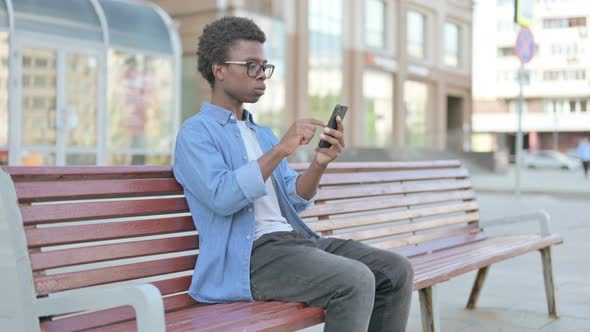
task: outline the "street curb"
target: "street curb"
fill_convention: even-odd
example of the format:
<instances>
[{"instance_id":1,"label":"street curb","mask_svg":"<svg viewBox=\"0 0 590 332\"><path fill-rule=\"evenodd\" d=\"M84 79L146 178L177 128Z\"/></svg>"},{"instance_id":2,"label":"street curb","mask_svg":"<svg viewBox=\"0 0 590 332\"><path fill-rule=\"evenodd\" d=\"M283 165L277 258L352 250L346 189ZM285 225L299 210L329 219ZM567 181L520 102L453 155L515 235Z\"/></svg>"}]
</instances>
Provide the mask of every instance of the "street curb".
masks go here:
<instances>
[{"instance_id":1,"label":"street curb","mask_svg":"<svg viewBox=\"0 0 590 332\"><path fill-rule=\"evenodd\" d=\"M521 188L520 192L524 195L535 195L554 196L565 197L586 198L590 198L590 192L562 191L553 190L531 189ZM510 189L504 188L489 188L472 186L476 193L486 193L509 194L514 194L514 191L511 187Z\"/></svg>"}]
</instances>

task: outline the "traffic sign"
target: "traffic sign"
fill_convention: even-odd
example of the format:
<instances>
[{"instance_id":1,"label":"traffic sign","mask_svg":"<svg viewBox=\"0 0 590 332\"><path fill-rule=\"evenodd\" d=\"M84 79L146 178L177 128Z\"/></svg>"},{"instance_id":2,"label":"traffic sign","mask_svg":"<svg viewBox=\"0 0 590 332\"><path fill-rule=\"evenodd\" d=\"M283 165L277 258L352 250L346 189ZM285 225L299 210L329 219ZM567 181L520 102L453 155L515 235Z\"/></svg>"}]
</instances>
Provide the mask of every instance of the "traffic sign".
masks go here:
<instances>
[{"instance_id":1,"label":"traffic sign","mask_svg":"<svg viewBox=\"0 0 590 332\"><path fill-rule=\"evenodd\" d=\"M519 32L517 37L515 49L516 53L522 64L527 63L532 59L536 52L536 47L533 35L531 30L523 27Z\"/></svg>"},{"instance_id":2,"label":"traffic sign","mask_svg":"<svg viewBox=\"0 0 590 332\"><path fill-rule=\"evenodd\" d=\"M530 28L533 23L534 16L534 12L535 0L515 0L515 23L516 23L523 27L528 27Z\"/></svg>"}]
</instances>

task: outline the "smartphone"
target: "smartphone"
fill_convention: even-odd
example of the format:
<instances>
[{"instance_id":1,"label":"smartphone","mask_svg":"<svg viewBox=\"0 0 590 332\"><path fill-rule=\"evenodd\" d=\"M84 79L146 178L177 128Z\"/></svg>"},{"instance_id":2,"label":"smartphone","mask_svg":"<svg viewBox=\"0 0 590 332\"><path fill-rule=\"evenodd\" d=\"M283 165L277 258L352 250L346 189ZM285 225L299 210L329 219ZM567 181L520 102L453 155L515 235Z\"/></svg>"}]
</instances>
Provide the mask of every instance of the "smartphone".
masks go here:
<instances>
[{"instance_id":1,"label":"smartphone","mask_svg":"<svg viewBox=\"0 0 590 332\"><path fill-rule=\"evenodd\" d=\"M339 115L342 121L343 120L345 116L348 109L348 106L337 104L335 107L327 124L327 128L328 127L332 129L337 129L337 123L336 119ZM320 140L319 145L320 148L330 148L331 144L323 140Z\"/></svg>"}]
</instances>

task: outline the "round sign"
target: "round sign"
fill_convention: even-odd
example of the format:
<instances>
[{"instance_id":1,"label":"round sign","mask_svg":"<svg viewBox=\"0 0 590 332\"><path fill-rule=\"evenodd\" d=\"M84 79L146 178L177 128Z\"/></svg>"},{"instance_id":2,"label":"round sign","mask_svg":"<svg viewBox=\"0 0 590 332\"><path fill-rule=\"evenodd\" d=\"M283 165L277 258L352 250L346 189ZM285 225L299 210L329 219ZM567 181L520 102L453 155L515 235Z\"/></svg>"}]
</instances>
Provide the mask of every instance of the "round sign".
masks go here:
<instances>
[{"instance_id":1,"label":"round sign","mask_svg":"<svg viewBox=\"0 0 590 332\"><path fill-rule=\"evenodd\" d=\"M522 28L519 32L517 37L515 50L518 57L522 63L526 63L530 61L533 57L536 51L536 47L533 35L531 30L527 28Z\"/></svg>"}]
</instances>

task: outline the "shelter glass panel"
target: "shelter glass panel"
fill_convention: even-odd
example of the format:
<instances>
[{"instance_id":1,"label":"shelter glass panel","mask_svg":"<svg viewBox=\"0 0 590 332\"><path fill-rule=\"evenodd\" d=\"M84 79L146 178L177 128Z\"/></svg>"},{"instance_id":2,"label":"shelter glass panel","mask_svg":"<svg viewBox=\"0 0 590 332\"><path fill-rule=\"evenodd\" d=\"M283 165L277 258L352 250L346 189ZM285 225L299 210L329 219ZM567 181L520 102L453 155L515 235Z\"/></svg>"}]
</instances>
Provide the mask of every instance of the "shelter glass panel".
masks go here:
<instances>
[{"instance_id":1,"label":"shelter glass panel","mask_svg":"<svg viewBox=\"0 0 590 332\"><path fill-rule=\"evenodd\" d=\"M9 88L8 84L9 62L9 32L0 32L0 165L6 165L8 162L8 138L9 122L8 99L8 90Z\"/></svg>"},{"instance_id":2,"label":"shelter glass panel","mask_svg":"<svg viewBox=\"0 0 590 332\"><path fill-rule=\"evenodd\" d=\"M139 54L131 54L119 51L111 51L109 56L108 129L108 146L110 150L123 149L129 149L159 151L168 155L172 149L173 134L173 78L172 61L168 58L156 57Z\"/></svg>"},{"instance_id":3,"label":"shelter glass panel","mask_svg":"<svg viewBox=\"0 0 590 332\"><path fill-rule=\"evenodd\" d=\"M6 5L4 0L0 0L0 29L4 29L3 28L7 29L9 26L8 14Z\"/></svg>"}]
</instances>

